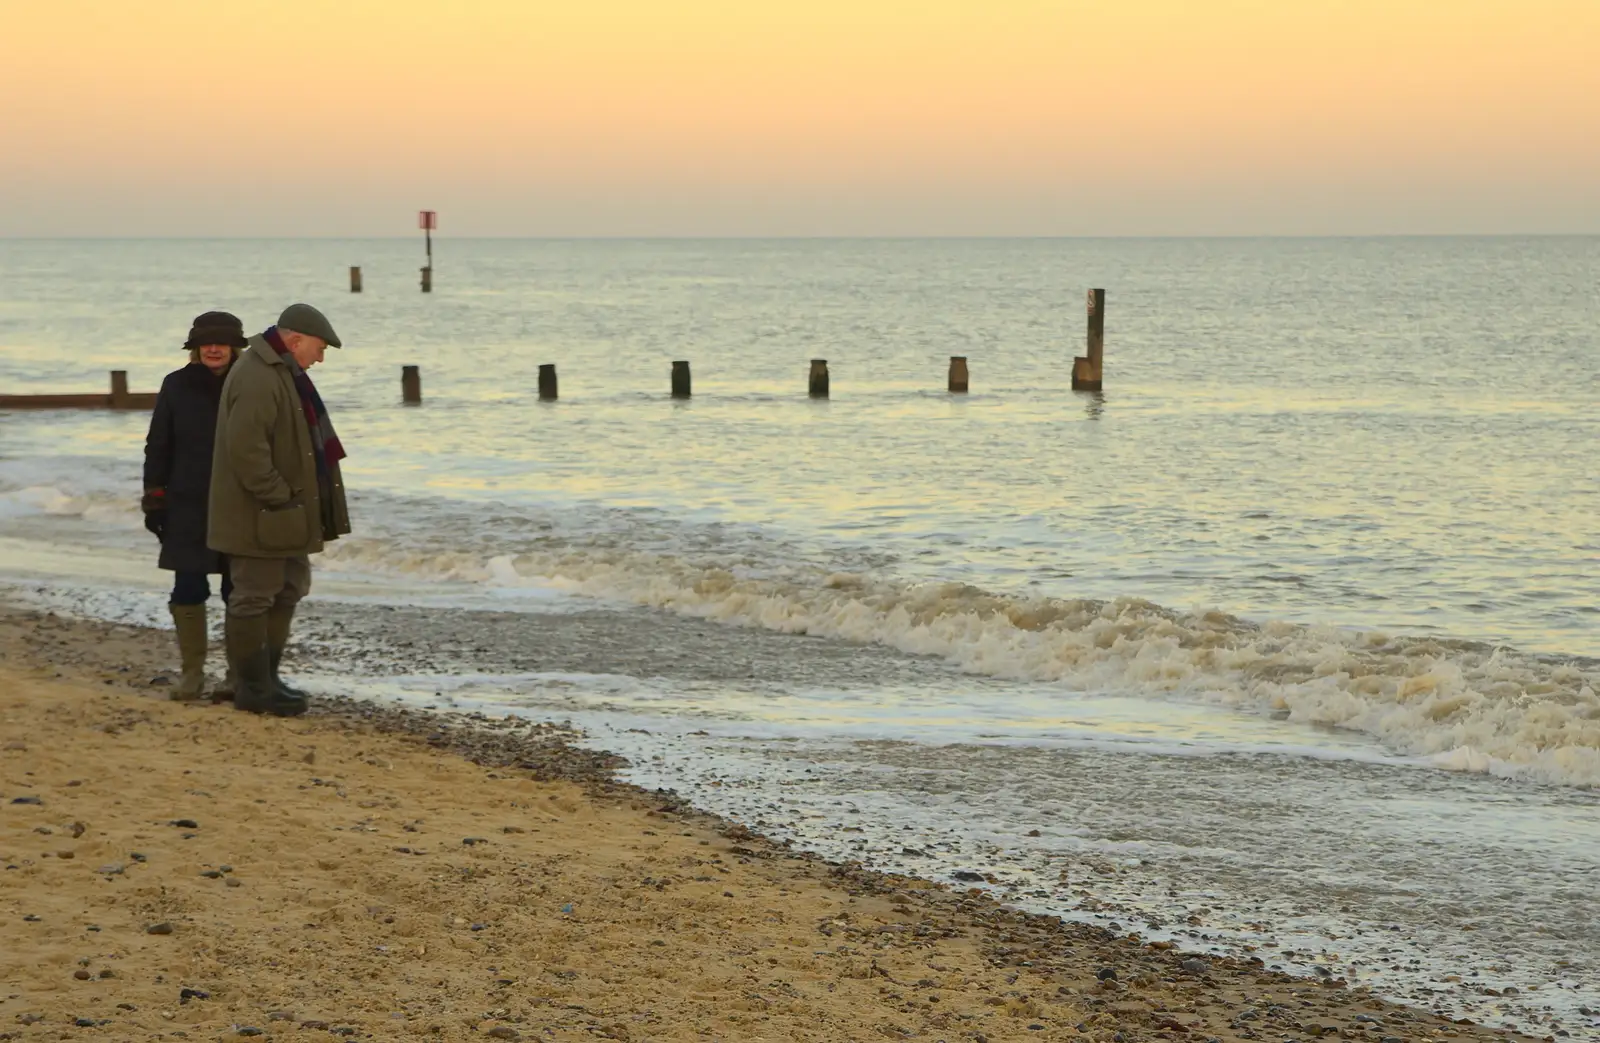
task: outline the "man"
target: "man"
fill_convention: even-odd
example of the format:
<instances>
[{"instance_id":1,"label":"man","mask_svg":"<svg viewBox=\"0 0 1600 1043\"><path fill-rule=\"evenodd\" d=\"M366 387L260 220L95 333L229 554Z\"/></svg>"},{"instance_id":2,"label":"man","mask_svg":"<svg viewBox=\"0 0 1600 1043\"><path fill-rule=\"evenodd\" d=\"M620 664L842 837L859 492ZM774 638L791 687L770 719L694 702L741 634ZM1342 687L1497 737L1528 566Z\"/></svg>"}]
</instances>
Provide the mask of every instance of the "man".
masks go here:
<instances>
[{"instance_id":1,"label":"man","mask_svg":"<svg viewBox=\"0 0 1600 1043\"><path fill-rule=\"evenodd\" d=\"M275 326L252 338L230 371L221 391L210 492L208 546L228 558L233 588L227 604L225 638L227 657L237 677L235 704L238 709L281 716L299 715L308 708L304 694L284 683L278 674L297 604L311 588L310 555L351 530L339 465L345 453L307 371L323 360L326 347L343 346L325 315L307 304L294 304L284 310Z\"/></svg>"}]
</instances>

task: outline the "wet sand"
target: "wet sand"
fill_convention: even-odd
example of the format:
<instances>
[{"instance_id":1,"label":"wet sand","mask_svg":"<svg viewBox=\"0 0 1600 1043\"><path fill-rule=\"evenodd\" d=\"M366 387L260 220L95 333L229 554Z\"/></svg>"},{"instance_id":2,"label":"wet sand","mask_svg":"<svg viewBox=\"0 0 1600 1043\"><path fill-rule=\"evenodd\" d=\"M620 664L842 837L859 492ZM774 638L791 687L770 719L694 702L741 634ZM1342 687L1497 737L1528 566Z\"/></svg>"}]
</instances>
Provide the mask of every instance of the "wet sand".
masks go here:
<instances>
[{"instance_id":1,"label":"wet sand","mask_svg":"<svg viewBox=\"0 0 1600 1043\"><path fill-rule=\"evenodd\" d=\"M0 608L0 1038L205 1039L331 1032L345 1038L710 1040L1232 1040L1524 1038L1384 1003L1333 978L1292 978L1240 960L1197 958L1094 928L1009 911L981 893L824 862L767 843L742 827L615 781L616 759L568 745L560 728L319 700L311 716L289 721L255 718L224 706L170 704L158 679L171 679L170 634Z\"/></svg>"}]
</instances>

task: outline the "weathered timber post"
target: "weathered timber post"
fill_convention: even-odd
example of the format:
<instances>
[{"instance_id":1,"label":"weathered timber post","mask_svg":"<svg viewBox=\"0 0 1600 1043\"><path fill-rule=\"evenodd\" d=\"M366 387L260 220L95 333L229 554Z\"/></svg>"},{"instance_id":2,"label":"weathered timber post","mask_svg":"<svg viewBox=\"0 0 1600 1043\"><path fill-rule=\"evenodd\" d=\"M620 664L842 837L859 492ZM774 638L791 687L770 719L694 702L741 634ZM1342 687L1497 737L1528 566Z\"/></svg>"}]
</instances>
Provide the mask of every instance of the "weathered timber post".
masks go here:
<instances>
[{"instance_id":1,"label":"weathered timber post","mask_svg":"<svg viewBox=\"0 0 1600 1043\"><path fill-rule=\"evenodd\" d=\"M538 388L540 401L555 401L558 397L558 388L556 368L555 364L540 364L538 376Z\"/></svg>"},{"instance_id":2,"label":"weathered timber post","mask_svg":"<svg viewBox=\"0 0 1600 1043\"><path fill-rule=\"evenodd\" d=\"M430 293L432 289L432 265L431 232L437 228L437 213L430 210L419 211L419 226L425 233L426 255L426 264L421 270L421 290L425 293Z\"/></svg>"},{"instance_id":3,"label":"weathered timber post","mask_svg":"<svg viewBox=\"0 0 1600 1043\"><path fill-rule=\"evenodd\" d=\"M402 369L402 381L403 403L408 404L422 404L422 395L419 365L405 365Z\"/></svg>"},{"instance_id":4,"label":"weathered timber post","mask_svg":"<svg viewBox=\"0 0 1600 1043\"><path fill-rule=\"evenodd\" d=\"M357 266L351 266L349 270L350 276L350 293L363 293L362 276L361 268Z\"/></svg>"},{"instance_id":5,"label":"weathered timber post","mask_svg":"<svg viewBox=\"0 0 1600 1043\"><path fill-rule=\"evenodd\" d=\"M949 363L948 386L948 391L952 393L967 393L969 386L968 370L966 357L960 356L952 356Z\"/></svg>"},{"instance_id":6,"label":"weathered timber post","mask_svg":"<svg viewBox=\"0 0 1600 1043\"><path fill-rule=\"evenodd\" d=\"M689 360L677 360L672 362L671 381L671 398L691 398L691 374Z\"/></svg>"},{"instance_id":7,"label":"weathered timber post","mask_svg":"<svg viewBox=\"0 0 1600 1043\"><path fill-rule=\"evenodd\" d=\"M813 359L810 364L809 383L809 394L811 398L829 398L829 374L827 361L822 359Z\"/></svg>"},{"instance_id":8,"label":"weathered timber post","mask_svg":"<svg viewBox=\"0 0 1600 1043\"><path fill-rule=\"evenodd\" d=\"M1104 324L1106 291L1102 289L1093 289L1088 292L1087 305L1088 315L1087 356L1075 358L1072 379L1072 390L1102 391Z\"/></svg>"},{"instance_id":9,"label":"weathered timber post","mask_svg":"<svg viewBox=\"0 0 1600 1043\"><path fill-rule=\"evenodd\" d=\"M112 408L130 408L128 377L126 371L115 370L110 372L110 404Z\"/></svg>"}]
</instances>

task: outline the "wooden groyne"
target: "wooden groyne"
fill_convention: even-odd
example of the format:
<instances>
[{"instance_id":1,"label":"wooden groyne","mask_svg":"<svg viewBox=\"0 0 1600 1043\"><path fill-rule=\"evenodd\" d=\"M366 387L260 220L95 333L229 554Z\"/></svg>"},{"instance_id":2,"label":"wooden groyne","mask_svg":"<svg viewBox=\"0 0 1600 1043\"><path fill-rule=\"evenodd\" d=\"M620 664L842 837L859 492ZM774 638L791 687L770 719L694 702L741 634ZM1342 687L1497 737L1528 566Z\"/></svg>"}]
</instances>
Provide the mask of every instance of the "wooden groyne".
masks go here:
<instances>
[{"instance_id":1,"label":"wooden groyne","mask_svg":"<svg viewBox=\"0 0 1600 1043\"><path fill-rule=\"evenodd\" d=\"M132 393L129 389L126 371L118 370L110 372L110 393L85 394L0 395L0 410L48 409L92 409L153 410L157 397L157 393Z\"/></svg>"}]
</instances>

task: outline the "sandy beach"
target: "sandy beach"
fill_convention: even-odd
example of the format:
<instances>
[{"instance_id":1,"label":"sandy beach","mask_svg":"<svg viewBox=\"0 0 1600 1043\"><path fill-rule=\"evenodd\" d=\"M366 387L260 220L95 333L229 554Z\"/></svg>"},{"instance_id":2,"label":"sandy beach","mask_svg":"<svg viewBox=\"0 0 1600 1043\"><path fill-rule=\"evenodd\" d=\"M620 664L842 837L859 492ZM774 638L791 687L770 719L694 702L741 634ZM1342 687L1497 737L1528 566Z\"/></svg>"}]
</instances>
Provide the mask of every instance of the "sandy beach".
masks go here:
<instances>
[{"instance_id":1,"label":"sandy beach","mask_svg":"<svg viewBox=\"0 0 1600 1043\"><path fill-rule=\"evenodd\" d=\"M165 701L166 633L7 609L0 617L0 1038L217 1038L325 1031L349 1038L723 1040L1302 1039L1326 1036L1408 1041L1519 1037L1386 1004L1338 980L1293 978L1240 961L1200 959L1131 937L1006 910L979 892L831 864L774 846L739 826L613 780L614 759L569 746L561 728L323 701L302 720L261 719L216 706Z\"/></svg>"}]
</instances>

